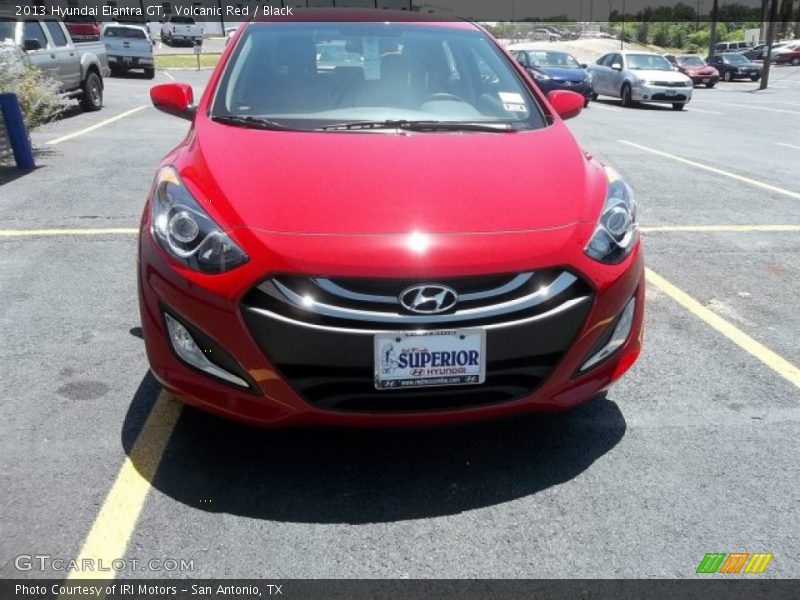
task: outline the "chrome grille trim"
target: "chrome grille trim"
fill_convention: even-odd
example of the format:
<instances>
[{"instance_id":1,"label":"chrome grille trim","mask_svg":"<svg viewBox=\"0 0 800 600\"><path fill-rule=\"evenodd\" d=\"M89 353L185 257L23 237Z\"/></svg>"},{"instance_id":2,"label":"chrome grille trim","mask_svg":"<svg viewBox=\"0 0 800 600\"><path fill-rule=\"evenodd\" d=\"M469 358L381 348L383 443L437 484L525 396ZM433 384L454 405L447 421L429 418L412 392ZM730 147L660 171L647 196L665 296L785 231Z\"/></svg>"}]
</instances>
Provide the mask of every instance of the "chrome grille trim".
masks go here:
<instances>
[{"instance_id":1,"label":"chrome grille trim","mask_svg":"<svg viewBox=\"0 0 800 600\"><path fill-rule=\"evenodd\" d=\"M295 292L276 278L271 279L258 286L259 290L300 310L324 317L339 319L350 321L405 325L443 324L488 319L508 315L527 310L549 301L568 290L579 279L569 272L563 271L551 282L532 293L503 302L459 310L452 313L437 315L410 315L396 311L388 312L356 309L316 302ZM518 288L530 281L533 273L525 273L515 277L509 282L492 290L485 290L459 296L459 302L465 302L471 294L474 299L483 299L499 295ZM397 299L393 298L394 306L400 307ZM504 288L502 292L494 292Z\"/></svg>"},{"instance_id":2,"label":"chrome grille trim","mask_svg":"<svg viewBox=\"0 0 800 600\"><path fill-rule=\"evenodd\" d=\"M266 309L251 306L244 309L270 318L301 327L323 331L327 331L360 335L373 335L377 333L394 333L397 329L366 329L323 325L301 321L287 317ZM502 329L534 322L551 318L569 310L585 302L591 302L591 296L581 296L569 300L543 313L517 320L484 325L480 328L487 330Z\"/></svg>"}]
</instances>

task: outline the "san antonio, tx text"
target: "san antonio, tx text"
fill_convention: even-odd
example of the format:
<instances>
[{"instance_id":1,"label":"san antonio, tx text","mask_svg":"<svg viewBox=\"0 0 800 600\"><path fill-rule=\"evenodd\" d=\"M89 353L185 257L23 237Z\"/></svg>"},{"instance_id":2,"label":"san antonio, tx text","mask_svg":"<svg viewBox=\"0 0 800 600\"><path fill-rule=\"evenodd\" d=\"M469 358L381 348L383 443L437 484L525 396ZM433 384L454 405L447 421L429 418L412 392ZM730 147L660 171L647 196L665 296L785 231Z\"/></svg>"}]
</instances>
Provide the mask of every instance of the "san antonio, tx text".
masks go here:
<instances>
[{"instance_id":1,"label":"san antonio, tx text","mask_svg":"<svg viewBox=\"0 0 800 600\"><path fill-rule=\"evenodd\" d=\"M106 596L135 594L148 596L153 595L165 596L176 595L180 592L192 595L201 595L205 597L217 595L222 596L228 595L237 597L252 596L258 597L283 595L282 586L277 584L249 585L228 585L206 586L193 584L185 587L180 587L176 585L155 585L123 583L104 585L88 585L60 583L52 585L49 591L45 585L34 585L16 584L15 589L15 595L19 596L30 595L45 595L49 593L55 596L72 596L76 595L80 597L95 596L99 598Z\"/></svg>"}]
</instances>

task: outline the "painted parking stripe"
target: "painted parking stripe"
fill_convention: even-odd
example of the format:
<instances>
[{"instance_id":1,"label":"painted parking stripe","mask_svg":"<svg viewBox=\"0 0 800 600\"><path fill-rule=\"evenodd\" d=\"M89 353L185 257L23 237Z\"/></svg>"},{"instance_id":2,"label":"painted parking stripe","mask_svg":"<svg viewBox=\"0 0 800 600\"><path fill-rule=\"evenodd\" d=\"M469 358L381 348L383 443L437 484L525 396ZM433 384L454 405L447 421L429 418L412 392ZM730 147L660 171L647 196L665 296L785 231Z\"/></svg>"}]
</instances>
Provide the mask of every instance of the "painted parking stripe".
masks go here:
<instances>
[{"instance_id":1,"label":"painted parking stripe","mask_svg":"<svg viewBox=\"0 0 800 600\"><path fill-rule=\"evenodd\" d=\"M723 113L717 111L713 111L696 108L697 107L692 106L689 111L690 112L695 112L707 114L719 115L723 115Z\"/></svg>"},{"instance_id":2,"label":"painted parking stripe","mask_svg":"<svg viewBox=\"0 0 800 600\"><path fill-rule=\"evenodd\" d=\"M55 145L93 131L118 121L134 114L148 107L144 105L129 110L107 119L88 127L64 136L46 142L46 145Z\"/></svg>"},{"instance_id":3,"label":"painted parking stripe","mask_svg":"<svg viewBox=\"0 0 800 600\"><path fill-rule=\"evenodd\" d=\"M753 179L701 163L645 146L626 140L617 140L621 143L638 149L644 151L673 160L710 172L728 177L748 184L757 187L800 200L800 192L796 192Z\"/></svg>"},{"instance_id":4,"label":"painted parking stripe","mask_svg":"<svg viewBox=\"0 0 800 600\"><path fill-rule=\"evenodd\" d=\"M609 111L618 112L622 112L621 108L617 108L598 103L593 103L589 105L592 108L596 108Z\"/></svg>"},{"instance_id":5,"label":"painted parking stripe","mask_svg":"<svg viewBox=\"0 0 800 600\"><path fill-rule=\"evenodd\" d=\"M162 72L166 77L172 81L174 81L174 77L167 71L162 71Z\"/></svg>"},{"instance_id":6,"label":"painted parking stripe","mask_svg":"<svg viewBox=\"0 0 800 600\"><path fill-rule=\"evenodd\" d=\"M126 458L90 529L76 560L77 565L83 565L83 559L91 559L96 566L101 559L104 565L111 565L114 559L123 558L166 447L182 410L182 403L162 390L152 409L129 454ZM113 579L117 573L112 569L106 571L71 571L68 579Z\"/></svg>"},{"instance_id":7,"label":"painted parking stripe","mask_svg":"<svg viewBox=\"0 0 800 600\"><path fill-rule=\"evenodd\" d=\"M685 292L650 269L646 267L646 281L654 286L677 302L697 317L763 363L779 375L797 387L800 387L800 369L779 355L746 334L742 331L704 306Z\"/></svg>"},{"instance_id":8,"label":"painted parking stripe","mask_svg":"<svg viewBox=\"0 0 800 600\"><path fill-rule=\"evenodd\" d=\"M767 106L761 106L754 104L745 104L725 102L721 102L709 100L703 100L703 102L712 104L721 105L744 108L755 110L783 113L787 114L800 115L800 111L769 107Z\"/></svg>"},{"instance_id":9,"label":"painted parking stripe","mask_svg":"<svg viewBox=\"0 0 800 600\"><path fill-rule=\"evenodd\" d=\"M794 149L800 150L800 146L799 145L787 144L789 143L776 142L776 145L782 146Z\"/></svg>"},{"instance_id":10,"label":"painted parking stripe","mask_svg":"<svg viewBox=\"0 0 800 600\"><path fill-rule=\"evenodd\" d=\"M644 233L675 232L782 232L800 232L800 225L670 225L666 226L641 227L640 230Z\"/></svg>"},{"instance_id":11,"label":"painted parking stripe","mask_svg":"<svg viewBox=\"0 0 800 600\"><path fill-rule=\"evenodd\" d=\"M55 236L89 236L93 235L130 234L136 234L139 230L136 228L100 228L78 229L57 229L4 230L0 230L0 238L9 237L32 237Z\"/></svg>"}]
</instances>

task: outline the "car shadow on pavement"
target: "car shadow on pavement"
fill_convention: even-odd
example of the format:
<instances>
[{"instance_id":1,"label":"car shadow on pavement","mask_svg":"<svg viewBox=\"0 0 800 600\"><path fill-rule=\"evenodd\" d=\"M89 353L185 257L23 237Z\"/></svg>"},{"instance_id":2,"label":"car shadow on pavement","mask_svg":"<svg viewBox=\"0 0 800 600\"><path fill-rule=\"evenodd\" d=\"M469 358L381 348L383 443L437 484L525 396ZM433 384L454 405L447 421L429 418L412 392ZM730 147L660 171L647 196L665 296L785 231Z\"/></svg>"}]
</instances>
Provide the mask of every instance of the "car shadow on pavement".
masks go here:
<instances>
[{"instance_id":1,"label":"car shadow on pavement","mask_svg":"<svg viewBox=\"0 0 800 600\"><path fill-rule=\"evenodd\" d=\"M568 413L535 415L469 425L415 429L260 429L223 420L186 407L173 432L152 486L181 503L204 510L261 519L310 523L359 523L384 522L449 515L529 496L577 477L621 441L627 427L618 405L600 395L592 402ZM133 399L121 434L127 455L161 388L149 372Z\"/></svg>"}]
</instances>

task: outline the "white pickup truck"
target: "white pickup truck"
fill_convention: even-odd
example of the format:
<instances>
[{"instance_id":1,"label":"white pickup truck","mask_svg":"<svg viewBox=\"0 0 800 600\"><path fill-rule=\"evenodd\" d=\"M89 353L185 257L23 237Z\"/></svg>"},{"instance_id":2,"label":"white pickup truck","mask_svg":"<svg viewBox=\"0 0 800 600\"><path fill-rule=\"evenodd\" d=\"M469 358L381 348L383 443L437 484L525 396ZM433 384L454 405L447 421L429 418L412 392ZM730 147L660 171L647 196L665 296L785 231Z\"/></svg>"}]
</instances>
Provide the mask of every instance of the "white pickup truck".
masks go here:
<instances>
[{"instance_id":1,"label":"white pickup truck","mask_svg":"<svg viewBox=\"0 0 800 600\"><path fill-rule=\"evenodd\" d=\"M24 22L0 17L0 43L9 41L24 50L32 64L60 83L60 90L66 97L78 99L82 108L87 111L101 110L103 99L103 78L110 74L105 46L100 42L73 43L69 33L64 24L60 20L28 18Z\"/></svg>"},{"instance_id":2,"label":"white pickup truck","mask_svg":"<svg viewBox=\"0 0 800 600\"><path fill-rule=\"evenodd\" d=\"M105 45L112 76L134 69L142 69L148 79L153 79L155 75L153 45L146 28L142 26L114 23L109 23L102 29L101 40Z\"/></svg>"},{"instance_id":3,"label":"white pickup truck","mask_svg":"<svg viewBox=\"0 0 800 600\"><path fill-rule=\"evenodd\" d=\"M163 20L160 33L161 41L170 45L176 45L180 43L195 45L202 43L203 35L203 30L201 26L196 23L192 17L170 16Z\"/></svg>"}]
</instances>

